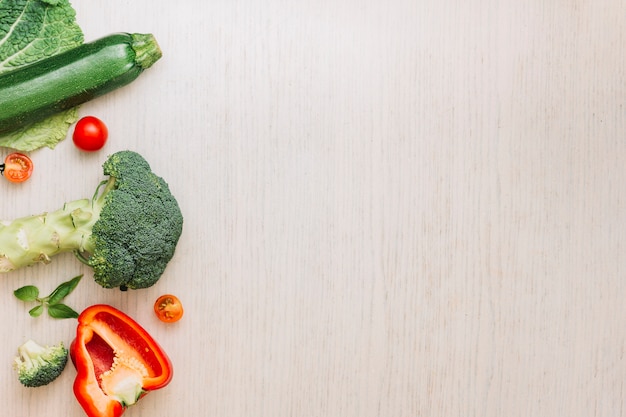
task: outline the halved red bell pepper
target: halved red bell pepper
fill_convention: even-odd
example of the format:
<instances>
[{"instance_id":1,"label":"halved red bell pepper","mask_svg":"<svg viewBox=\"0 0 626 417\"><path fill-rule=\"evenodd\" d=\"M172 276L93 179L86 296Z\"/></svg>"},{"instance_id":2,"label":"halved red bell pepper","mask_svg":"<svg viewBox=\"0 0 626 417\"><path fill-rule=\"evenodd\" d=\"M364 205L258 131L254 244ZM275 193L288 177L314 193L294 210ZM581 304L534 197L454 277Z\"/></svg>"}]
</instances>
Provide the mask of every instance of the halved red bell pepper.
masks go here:
<instances>
[{"instance_id":1,"label":"halved red bell pepper","mask_svg":"<svg viewBox=\"0 0 626 417\"><path fill-rule=\"evenodd\" d=\"M76 337L70 347L70 355L77 372L74 384L74 392L77 399L89 417L119 417L130 406L150 391L164 387L171 381L173 374L171 362L166 354L153 338L135 321L127 315L111 306L102 304L89 307L79 315Z\"/></svg>"}]
</instances>

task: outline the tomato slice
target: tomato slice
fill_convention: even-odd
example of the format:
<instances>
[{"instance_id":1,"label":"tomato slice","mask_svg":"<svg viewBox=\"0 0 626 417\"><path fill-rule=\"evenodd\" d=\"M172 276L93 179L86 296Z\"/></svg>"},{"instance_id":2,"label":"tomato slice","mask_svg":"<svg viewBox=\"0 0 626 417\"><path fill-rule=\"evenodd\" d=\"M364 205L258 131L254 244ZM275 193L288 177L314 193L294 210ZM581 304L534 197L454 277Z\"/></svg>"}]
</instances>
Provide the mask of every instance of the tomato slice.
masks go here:
<instances>
[{"instance_id":1,"label":"tomato slice","mask_svg":"<svg viewBox=\"0 0 626 417\"><path fill-rule=\"evenodd\" d=\"M21 153L15 153L8 154L5 159L4 164L0 165L0 172L5 178L11 182L18 183L23 182L30 178L33 170L33 162L29 157Z\"/></svg>"},{"instance_id":2,"label":"tomato slice","mask_svg":"<svg viewBox=\"0 0 626 417\"><path fill-rule=\"evenodd\" d=\"M183 315L183 309L182 305L180 301L176 296L170 294L166 294L159 297L156 301L154 305L154 311L158 318L162 321L168 323L172 323L177 321L181 319Z\"/></svg>"}]
</instances>

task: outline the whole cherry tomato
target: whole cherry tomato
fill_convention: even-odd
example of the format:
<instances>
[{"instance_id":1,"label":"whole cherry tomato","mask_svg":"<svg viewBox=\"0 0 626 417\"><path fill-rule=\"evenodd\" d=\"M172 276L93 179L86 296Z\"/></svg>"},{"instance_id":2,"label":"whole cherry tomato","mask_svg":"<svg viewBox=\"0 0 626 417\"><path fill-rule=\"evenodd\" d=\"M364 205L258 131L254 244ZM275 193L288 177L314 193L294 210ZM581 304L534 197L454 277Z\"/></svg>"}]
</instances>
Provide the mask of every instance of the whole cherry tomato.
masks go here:
<instances>
[{"instance_id":1,"label":"whole cherry tomato","mask_svg":"<svg viewBox=\"0 0 626 417\"><path fill-rule=\"evenodd\" d=\"M4 164L0 165L0 171L8 181L16 183L23 182L30 178L33 170L33 162L29 157L21 153L10 153L5 159Z\"/></svg>"},{"instance_id":2,"label":"whole cherry tomato","mask_svg":"<svg viewBox=\"0 0 626 417\"><path fill-rule=\"evenodd\" d=\"M108 136L108 129L105 123L99 119L93 116L87 116L80 119L76 124L73 135L73 141L76 147L84 151L96 151L101 149L106 143Z\"/></svg>"},{"instance_id":3,"label":"whole cherry tomato","mask_svg":"<svg viewBox=\"0 0 626 417\"><path fill-rule=\"evenodd\" d=\"M156 301L154 305L154 311L158 318L162 321L168 323L172 323L177 321L181 319L183 315L183 309L182 305L180 301L176 296L170 294L166 294L159 297Z\"/></svg>"}]
</instances>

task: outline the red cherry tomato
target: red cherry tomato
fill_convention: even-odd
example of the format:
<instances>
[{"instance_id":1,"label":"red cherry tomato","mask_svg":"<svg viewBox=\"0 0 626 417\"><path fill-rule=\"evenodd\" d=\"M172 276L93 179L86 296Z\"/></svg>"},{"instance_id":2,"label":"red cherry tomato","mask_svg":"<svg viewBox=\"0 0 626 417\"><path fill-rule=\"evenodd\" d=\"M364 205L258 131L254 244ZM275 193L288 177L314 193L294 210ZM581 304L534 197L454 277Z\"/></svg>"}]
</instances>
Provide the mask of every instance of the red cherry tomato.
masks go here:
<instances>
[{"instance_id":1,"label":"red cherry tomato","mask_svg":"<svg viewBox=\"0 0 626 417\"><path fill-rule=\"evenodd\" d=\"M27 156L20 153L10 153L5 159L0 171L8 181L16 183L23 182L30 178L33 170L33 161Z\"/></svg>"},{"instance_id":2,"label":"red cherry tomato","mask_svg":"<svg viewBox=\"0 0 626 417\"><path fill-rule=\"evenodd\" d=\"M172 323L177 321L181 319L183 315L183 309L182 305L180 301L176 296L170 294L166 294L159 297L156 301L154 305L154 311L158 318L162 321L168 323Z\"/></svg>"},{"instance_id":3,"label":"red cherry tomato","mask_svg":"<svg viewBox=\"0 0 626 417\"><path fill-rule=\"evenodd\" d=\"M92 116L87 116L80 119L76 124L73 135L73 141L76 147L84 151L96 151L101 149L106 143L108 136L108 129L104 122L97 118Z\"/></svg>"}]
</instances>

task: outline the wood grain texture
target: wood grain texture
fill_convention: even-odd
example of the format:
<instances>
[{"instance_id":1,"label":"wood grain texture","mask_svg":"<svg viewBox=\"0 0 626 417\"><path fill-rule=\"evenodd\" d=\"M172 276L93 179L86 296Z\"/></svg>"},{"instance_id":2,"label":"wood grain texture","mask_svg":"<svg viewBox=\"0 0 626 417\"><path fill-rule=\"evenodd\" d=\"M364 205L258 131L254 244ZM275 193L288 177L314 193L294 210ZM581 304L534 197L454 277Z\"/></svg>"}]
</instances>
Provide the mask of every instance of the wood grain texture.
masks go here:
<instances>
[{"instance_id":1,"label":"wood grain texture","mask_svg":"<svg viewBox=\"0 0 626 417\"><path fill-rule=\"evenodd\" d=\"M97 115L109 124L111 136L105 152L81 155L68 140L54 149L36 152L36 177L19 187L0 183L7 202L0 212L5 219L58 207L65 200L90 196L101 175L98 167L107 153L126 148L142 152L176 193L185 214L185 232L167 274L154 288L126 293L104 290L86 278L69 301L77 308L105 301L136 317L170 353L176 369L173 383L128 411L129 416L387 417L442 416L485 417L626 416L624 236L626 232L625 193L625 6L623 2L450 0L330 1L236 0L163 2L107 0L74 3L87 40L116 31L153 32L163 48L164 58L131 86L83 106L80 113ZM10 361L18 344L28 336L47 342L72 339L73 323L29 318L23 305L12 298L13 289L31 282L49 288L81 271L91 275L67 255L46 266L13 273L0 283L0 299L15 325L4 326L0 350L5 389L0 393L7 415L83 415L70 394L74 372L71 366L55 384L33 392L14 384ZM175 325L165 326L152 317L151 304L164 291L178 294L186 306L185 318Z\"/></svg>"}]
</instances>

